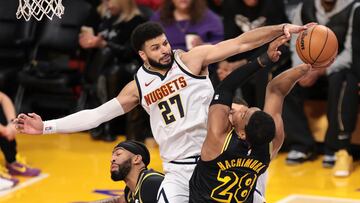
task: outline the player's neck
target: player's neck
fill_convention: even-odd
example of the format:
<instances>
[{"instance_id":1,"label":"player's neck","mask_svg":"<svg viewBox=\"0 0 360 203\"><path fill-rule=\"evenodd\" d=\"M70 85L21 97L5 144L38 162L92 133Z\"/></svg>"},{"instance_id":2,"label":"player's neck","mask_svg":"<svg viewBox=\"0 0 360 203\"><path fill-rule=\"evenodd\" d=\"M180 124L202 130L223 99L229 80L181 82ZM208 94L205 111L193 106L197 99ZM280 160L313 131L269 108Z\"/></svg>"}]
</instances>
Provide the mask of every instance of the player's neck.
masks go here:
<instances>
[{"instance_id":1,"label":"player's neck","mask_svg":"<svg viewBox=\"0 0 360 203\"><path fill-rule=\"evenodd\" d=\"M150 70L151 71L159 73L163 75L165 75L168 70L169 69L161 69L150 65L145 63L144 65L146 69Z\"/></svg>"},{"instance_id":2,"label":"player's neck","mask_svg":"<svg viewBox=\"0 0 360 203\"><path fill-rule=\"evenodd\" d=\"M128 186L131 192L135 192L136 187L138 182L138 179L141 174L139 170L135 169L131 170L127 176L124 181L125 181L127 188Z\"/></svg>"}]
</instances>

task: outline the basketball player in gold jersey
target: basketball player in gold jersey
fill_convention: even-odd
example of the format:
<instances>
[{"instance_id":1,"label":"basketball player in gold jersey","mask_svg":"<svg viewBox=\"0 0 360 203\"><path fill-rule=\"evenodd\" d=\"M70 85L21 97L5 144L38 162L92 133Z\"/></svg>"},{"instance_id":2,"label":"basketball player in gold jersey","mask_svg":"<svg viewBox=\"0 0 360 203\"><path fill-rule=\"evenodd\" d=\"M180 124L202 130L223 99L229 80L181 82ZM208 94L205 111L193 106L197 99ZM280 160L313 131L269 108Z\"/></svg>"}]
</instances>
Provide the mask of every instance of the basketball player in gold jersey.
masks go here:
<instances>
[{"instance_id":1,"label":"basketball player in gold jersey","mask_svg":"<svg viewBox=\"0 0 360 203\"><path fill-rule=\"evenodd\" d=\"M240 202L253 203L254 199L253 195L258 177L266 171L272 156L277 153L281 146L284 138L284 132L282 118L281 119L283 101L285 97L299 79L309 72L311 66L303 64L290 69L282 73L272 80L267 86L264 110L254 107L250 108L244 105L232 104L234 93L237 87L241 86L247 79L269 61L277 61L281 53L275 49L269 47L268 54L264 57L258 57L257 62L251 62L243 67L232 72L217 88L209 110L208 119L208 129L207 136L202 147L201 158L198 162L190 181L190 202L194 203L209 202ZM281 44L289 39L285 37L281 37L275 41ZM279 44L273 43L277 48Z\"/></svg>"}]
</instances>

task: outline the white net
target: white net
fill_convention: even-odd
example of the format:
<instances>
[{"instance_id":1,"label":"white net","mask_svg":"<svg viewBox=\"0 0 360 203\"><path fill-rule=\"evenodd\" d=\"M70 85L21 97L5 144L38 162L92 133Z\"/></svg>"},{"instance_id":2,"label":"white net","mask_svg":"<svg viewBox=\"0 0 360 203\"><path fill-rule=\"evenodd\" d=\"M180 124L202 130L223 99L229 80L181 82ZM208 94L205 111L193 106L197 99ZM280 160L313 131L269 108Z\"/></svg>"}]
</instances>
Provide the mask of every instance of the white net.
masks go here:
<instances>
[{"instance_id":1,"label":"white net","mask_svg":"<svg viewBox=\"0 0 360 203\"><path fill-rule=\"evenodd\" d=\"M52 20L53 16L55 15L59 17L60 19L64 12L64 7L62 4L62 0L19 0L19 4L18 9L16 13L16 17L19 19L23 17L26 21L30 20L31 16L32 17L39 21L45 16L51 20Z\"/></svg>"}]
</instances>

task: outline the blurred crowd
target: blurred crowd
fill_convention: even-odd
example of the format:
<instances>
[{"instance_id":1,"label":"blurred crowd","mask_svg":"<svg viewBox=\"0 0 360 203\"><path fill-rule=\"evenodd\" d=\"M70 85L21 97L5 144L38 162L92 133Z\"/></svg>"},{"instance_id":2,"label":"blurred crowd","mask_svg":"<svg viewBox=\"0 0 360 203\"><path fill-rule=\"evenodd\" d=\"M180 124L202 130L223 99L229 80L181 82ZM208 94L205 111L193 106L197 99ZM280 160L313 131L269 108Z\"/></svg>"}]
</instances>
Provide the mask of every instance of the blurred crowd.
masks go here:
<instances>
[{"instance_id":1,"label":"blurred crowd","mask_svg":"<svg viewBox=\"0 0 360 203\"><path fill-rule=\"evenodd\" d=\"M117 96L120 90L131 80L141 63L137 53L132 50L130 43L130 35L136 26L147 21L156 21L164 27L169 41L173 49L189 50L203 44L214 44L223 40L235 37L245 32L262 26L292 22L299 25L314 22L327 26L335 32L339 43L338 55L334 63L327 70L315 72L302 80L285 99L283 116L287 135L285 147L289 152L285 163L291 165L298 164L314 159L319 152L324 153L323 167L339 167L341 173L334 172L334 176L349 176L353 160L350 140L355 128L359 102L358 83L360 76L360 14L359 1L353 0L193 0L63 0L65 13L62 19L58 19L27 22L15 19L16 6L12 0L0 0L0 86L1 96L8 99L0 99L3 108L0 129L0 146L6 158L6 166L11 173L11 164L22 164L16 160L15 132L10 121L15 118L16 112L36 112L46 118L59 117L78 110L95 107ZM93 129L90 133L93 138L112 142L120 134L125 134L127 138L143 142L152 137L147 113L140 107L136 107L132 112ZM288 68L301 62L295 52L295 38L285 46L281 47L282 58L269 70L260 71L237 92L236 99L245 99L250 106L264 107L265 88L269 79ZM310 129L307 116L304 112L304 104L305 100L318 100L327 102L326 115L329 123L323 144L320 149ZM217 64L212 64L209 68L211 80L215 86L231 72L267 49L267 44L257 49L231 57ZM33 176L38 174L39 170L28 167L29 174ZM348 167L348 173L343 172L344 167Z\"/></svg>"}]
</instances>

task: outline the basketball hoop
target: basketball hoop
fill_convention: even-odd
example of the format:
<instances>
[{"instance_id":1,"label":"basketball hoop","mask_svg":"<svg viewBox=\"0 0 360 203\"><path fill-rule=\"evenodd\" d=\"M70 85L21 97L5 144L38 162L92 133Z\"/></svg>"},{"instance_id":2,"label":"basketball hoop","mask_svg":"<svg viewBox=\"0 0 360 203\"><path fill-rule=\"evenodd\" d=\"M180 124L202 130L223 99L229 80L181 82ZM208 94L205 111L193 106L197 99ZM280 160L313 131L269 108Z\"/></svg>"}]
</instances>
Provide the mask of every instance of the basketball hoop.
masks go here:
<instances>
[{"instance_id":1,"label":"basketball hoop","mask_svg":"<svg viewBox=\"0 0 360 203\"><path fill-rule=\"evenodd\" d=\"M27 22L33 16L36 20L40 21L43 17L44 15L51 20L52 20L53 16L55 15L59 17L60 19L64 12L64 7L62 4L62 0L19 0L19 4L18 9L16 13L16 16L19 20L22 16Z\"/></svg>"}]
</instances>

